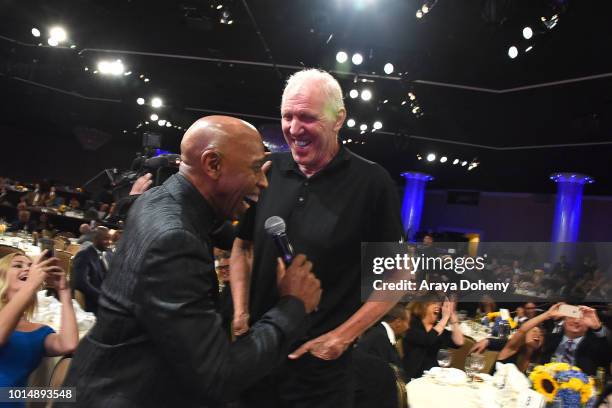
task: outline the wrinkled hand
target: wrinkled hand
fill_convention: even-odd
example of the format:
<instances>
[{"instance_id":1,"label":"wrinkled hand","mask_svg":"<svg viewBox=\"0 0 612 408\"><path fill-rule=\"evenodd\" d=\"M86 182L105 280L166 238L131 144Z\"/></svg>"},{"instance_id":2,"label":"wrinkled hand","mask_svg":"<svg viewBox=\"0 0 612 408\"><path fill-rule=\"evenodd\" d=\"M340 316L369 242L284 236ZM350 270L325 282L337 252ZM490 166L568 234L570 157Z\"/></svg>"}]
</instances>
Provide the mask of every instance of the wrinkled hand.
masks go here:
<instances>
[{"instance_id":1,"label":"wrinkled hand","mask_svg":"<svg viewBox=\"0 0 612 408\"><path fill-rule=\"evenodd\" d=\"M473 345L468 354L474 353L481 354L488 348L489 343L488 339L482 339Z\"/></svg>"},{"instance_id":2,"label":"wrinkled hand","mask_svg":"<svg viewBox=\"0 0 612 408\"><path fill-rule=\"evenodd\" d=\"M130 191L129 195L138 195L143 193L151 186L152 182L152 177L153 177L151 173L146 173L135 181Z\"/></svg>"},{"instance_id":3,"label":"wrinkled hand","mask_svg":"<svg viewBox=\"0 0 612 408\"><path fill-rule=\"evenodd\" d=\"M292 296L301 300L304 304L306 314L315 311L320 301L322 292L320 282L312 272L312 263L302 254L298 254L293 260L286 270L284 264L278 257L277 262L277 281L280 297Z\"/></svg>"},{"instance_id":4,"label":"wrinkled hand","mask_svg":"<svg viewBox=\"0 0 612 408\"><path fill-rule=\"evenodd\" d=\"M346 349L347 349L351 342L344 339L333 331L329 332L309 341L305 343L289 355L289 359L297 359L308 352L312 355L320 359L327 360L334 360L341 356Z\"/></svg>"},{"instance_id":5,"label":"wrinkled hand","mask_svg":"<svg viewBox=\"0 0 612 408\"><path fill-rule=\"evenodd\" d=\"M232 327L233 332L235 336L239 336L243 335L248 332L249 328L249 323L250 315L246 313L242 313L240 314L235 314L233 318Z\"/></svg>"},{"instance_id":6,"label":"wrinkled hand","mask_svg":"<svg viewBox=\"0 0 612 408\"><path fill-rule=\"evenodd\" d=\"M595 309L585 306L579 306L583 316L582 317L584 323L591 329L597 330L601 328L602 324L597 315Z\"/></svg>"}]
</instances>

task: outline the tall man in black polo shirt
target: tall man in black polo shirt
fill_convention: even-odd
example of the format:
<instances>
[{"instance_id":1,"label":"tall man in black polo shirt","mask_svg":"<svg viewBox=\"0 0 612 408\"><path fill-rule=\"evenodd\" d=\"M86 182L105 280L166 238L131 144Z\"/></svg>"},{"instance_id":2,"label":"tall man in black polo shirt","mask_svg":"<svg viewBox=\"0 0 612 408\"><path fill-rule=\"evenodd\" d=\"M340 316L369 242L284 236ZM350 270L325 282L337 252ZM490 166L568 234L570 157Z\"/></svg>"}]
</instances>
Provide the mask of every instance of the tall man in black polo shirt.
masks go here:
<instances>
[{"instance_id":1,"label":"tall man in black polo shirt","mask_svg":"<svg viewBox=\"0 0 612 408\"><path fill-rule=\"evenodd\" d=\"M311 315L311 329L273 379L250 394L250 406L317 407L351 407L353 403L350 346L366 329L376 322L393 306L394 302L360 302L360 242L397 242L403 239L399 199L393 182L388 173L379 165L361 158L339 144L338 135L346 117L341 88L330 74L316 70L304 70L292 76L287 82L281 102L282 131L292 153L271 155L272 166L268 174L269 187L242 221L232 252L230 278L234 303L234 329L237 335L248 330L248 322L256 321L278 298L274 276L267 270L275 265L278 254L273 242L264 231L264 220L273 215L282 217L287 225L287 232L296 251L310 254L323 290L323 296L317 312Z\"/></svg>"}]
</instances>

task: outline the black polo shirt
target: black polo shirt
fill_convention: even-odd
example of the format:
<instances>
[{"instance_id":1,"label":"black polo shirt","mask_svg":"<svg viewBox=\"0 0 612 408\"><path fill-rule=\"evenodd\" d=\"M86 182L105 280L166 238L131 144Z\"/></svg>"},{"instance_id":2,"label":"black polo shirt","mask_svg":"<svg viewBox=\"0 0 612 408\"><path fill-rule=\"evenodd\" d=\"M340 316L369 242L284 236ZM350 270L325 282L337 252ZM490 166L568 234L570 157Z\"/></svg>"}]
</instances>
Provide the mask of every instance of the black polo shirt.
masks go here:
<instances>
[{"instance_id":1,"label":"black polo shirt","mask_svg":"<svg viewBox=\"0 0 612 408\"><path fill-rule=\"evenodd\" d=\"M333 329L348 319L361 306L360 293L360 264L361 242L397 242L404 237L400 214L400 204L395 185L385 169L341 147L338 153L326 167L310 178L303 175L289 153L273 154L271 158L273 164L268 173L269 188L264 191L257 204L248 210L239 228L238 235L241 239L254 242L254 256L250 298L250 310L252 322L256 321L278 301L278 293L276 282L276 260L278 253L273 241L264 229L264 221L271 216L279 216L284 219L287 226L287 233L296 253L304 253L313 263L313 272L320 279L323 291L318 311L312 314L312 327L309 333L310 339Z\"/></svg>"}]
</instances>

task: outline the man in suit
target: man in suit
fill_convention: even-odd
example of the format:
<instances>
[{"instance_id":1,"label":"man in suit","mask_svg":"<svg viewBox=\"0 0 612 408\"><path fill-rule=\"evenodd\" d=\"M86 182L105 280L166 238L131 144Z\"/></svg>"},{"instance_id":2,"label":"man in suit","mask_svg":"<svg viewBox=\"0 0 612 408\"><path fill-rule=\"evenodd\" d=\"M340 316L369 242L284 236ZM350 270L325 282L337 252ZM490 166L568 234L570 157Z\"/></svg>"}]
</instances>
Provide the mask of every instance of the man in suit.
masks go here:
<instances>
[{"instance_id":1,"label":"man in suit","mask_svg":"<svg viewBox=\"0 0 612 408\"><path fill-rule=\"evenodd\" d=\"M603 326L594 309L584 306L580 306L583 318L565 317L563 324L563 332L550 334L546 336L542 351L541 363L550 362L553 358L557 361L565 362L578 367L588 375L594 376L598 367L608 368L610 364L610 350L606 342L607 328Z\"/></svg>"},{"instance_id":2,"label":"man in suit","mask_svg":"<svg viewBox=\"0 0 612 408\"><path fill-rule=\"evenodd\" d=\"M75 255L72 266L71 281L73 289L78 290L84 294L85 298L85 310L92 313L97 314L98 302L101 286L107 272L109 264L109 253L107 250L110 244L110 236L108 228L99 225L93 232L92 244L82 249Z\"/></svg>"},{"instance_id":3,"label":"man in suit","mask_svg":"<svg viewBox=\"0 0 612 408\"><path fill-rule=\"evenodd\" d=\"M241 391L268 373L288 355L289 345L304 335L306 316L317 307L321 294L320 283L311 272L312 264L299 254L286 270L281 262L277 263L277 283L281 298L251 329L245 337L231 344L221 326L221 319L217 312L218 285L214 267L210 234L225 219L236 218L258 199L260 193L267 185L264 147L259 134L252 125L238 119L222 116L209 116L196 121L186 132L181 143L181 162L179 171L160 186L150 189L135 200L128 214L125 230L102 288L96 324L81 342L74 356L65 385L77 387L77 407L219 407L222 401L235 399Z\"/></svg>"},{"instance_id":4,"label":"man in suit","mask_svg":"<svg viewBox=\"0 0 612 408\"><path fill-rule=\"evenodd\" d=\"M368 330L360 339L356 346L363 351L397 367L402 367L400 356L395 346L398 338L405 333L408 328L409 322L406 311L403 305L398 304L385 314L381 322Z\"/></svg>"}]
</instances>

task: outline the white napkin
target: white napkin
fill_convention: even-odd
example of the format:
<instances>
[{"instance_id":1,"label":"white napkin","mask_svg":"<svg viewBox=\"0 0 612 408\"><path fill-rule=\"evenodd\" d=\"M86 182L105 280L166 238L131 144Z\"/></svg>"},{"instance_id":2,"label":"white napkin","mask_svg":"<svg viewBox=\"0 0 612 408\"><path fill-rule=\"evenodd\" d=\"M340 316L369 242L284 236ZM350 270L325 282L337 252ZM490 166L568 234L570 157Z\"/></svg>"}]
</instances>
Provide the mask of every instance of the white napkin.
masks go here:
<instances>
[{"instance_id":1,"label":"white napkin","mask_svg":"<svg viewBox=\"0 0 612 408\"><path fill-rule=\"evenodd\" d=\"M61 302L52 296L46 296L45 290L37 292L38 306L31 321L48 325L56 331L59 330L61 322ZM79 304L73 298L72 302L76 317L79 332L87 332L95 323L96 319L93 313L83 311Z\"/></svg>"},{"instance_id":2,"label":"white napkin","mask_svg":"<svg viewBox=\"0 0 612 408\"><path fill-rule=\"evenodd\" d=\"M430 370L425 372L427 375L437 381L447 384L462 384L466 382L467 376L464 371L454 368L450 368L432 367Z\"/></svg>"}]
</instances>

